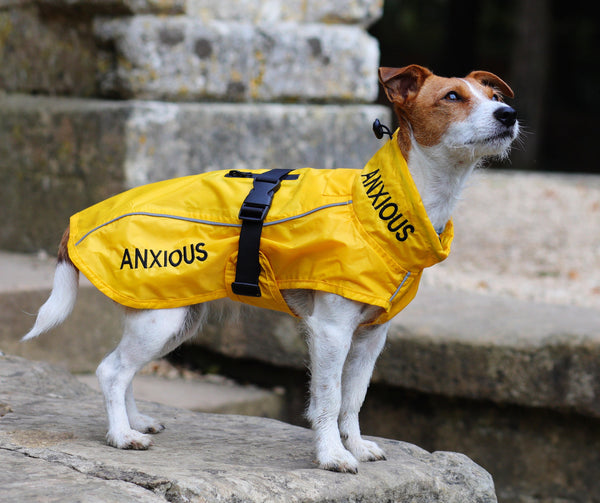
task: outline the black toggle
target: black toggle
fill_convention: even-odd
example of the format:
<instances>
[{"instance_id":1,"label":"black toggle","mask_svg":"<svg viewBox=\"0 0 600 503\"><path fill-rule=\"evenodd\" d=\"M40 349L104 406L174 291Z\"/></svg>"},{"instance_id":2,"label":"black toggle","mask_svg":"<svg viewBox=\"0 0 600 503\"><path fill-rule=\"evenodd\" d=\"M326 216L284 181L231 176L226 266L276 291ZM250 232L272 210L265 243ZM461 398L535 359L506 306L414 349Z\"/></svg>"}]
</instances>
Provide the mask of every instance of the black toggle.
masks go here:
<instances>
[{"instance_id":1,"label":"black toggle","mask_svg":"<svg viewBox=\"0 0 600 503\"><path fill-rule=\"evenodd\" d=\"M379 119L375 119L375 120L373 124L373 131L377 139L382 139L383 135L385 134L389 135L390 139L392 139L393 135L389 128L381 123Z\"/></svg>"}]
</instances>

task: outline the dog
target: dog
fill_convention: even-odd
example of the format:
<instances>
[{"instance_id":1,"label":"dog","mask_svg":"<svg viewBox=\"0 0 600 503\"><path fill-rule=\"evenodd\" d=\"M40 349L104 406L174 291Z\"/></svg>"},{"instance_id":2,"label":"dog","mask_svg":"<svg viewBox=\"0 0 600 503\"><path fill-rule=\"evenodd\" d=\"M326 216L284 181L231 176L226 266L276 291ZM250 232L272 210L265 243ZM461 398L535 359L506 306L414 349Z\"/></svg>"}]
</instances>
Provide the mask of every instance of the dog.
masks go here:
<instances>
[{"instance_id":1,"label":"dog","mask_svg":"<svg viewBox=\"0 0 600 503\"><path fill-rule=\"evenodd\" d=\"M344 170L332 185L343 185L345 195L351 185L346 179L355 180L352 190L361 191L369 217L385 236L386 243L371 246L382 257L399 253L414 240L427 238L427 246L436 247L436 262L446 257L451 239L451 213L469 175L488 157L506 157L519 132L516 110L503 102L505 97L514 98L513 91L501 78L489 72L475 71L462 78L441 78L419 64L400 68L379 68L379 80L396 113L399 125L396 133L385 146L396 161L383 160L389 165L384 176L376 165L369 170ZM310 359L310 401L306 415L313 427L317 464L324 469L339 472L358 473L359 462L385 460L385 453L377 444L361 437L358 417L376 361L384 346L391 317L413 298L418 282L412 284L400 305L392 308L398 293L404 290L411 271L393 280L401 284L388 300L379 303L377 295L357 294L346 283L357 278L339 278L340 286L332 286L326 281L310 283L310 278L298 284L283 281L278 306L303 320L306 327ZM195 301L212 297L196 297L176 304L145 303L137 304L117 288L103 288L104 294L113 290L116 300L125 306L124 334L120 343L99 365L97 374L105 400L108 419L107 443L121 449L147 449L152 443L151 435L165 428L160 422L139 412L133 397L131 383L136 372L149 361L166 354L195 334L202 326L212 303ZM76 299L80 266L74 264L77 243L72 243L73 219L60 244L53 288L50 297L40 309L34 327L22 340L31 339L63 322L70 313ZM213 253L203 241L174 251L150 249L155 269L165 270L190 261L202 262ZM292 261L310 268L322 260L343 260L345 252L335 249L327 251L330 242L327 236L323 258L312 258L309 248L300 248L302 255ZM122 252L120 270L149 269L148 249ZM414 200L404 208L391 196L403 187L416 189ZM341 195L337 203L316 208L342 212L361 201L346 201ZM244 292L238 295L229 291L232 298L260 305L260 298ZM297 187L286 173L274 185ZM364 273L374 290L378 273ZM305 169L298 177L311 177L321 170ZM411 212L410 205L424 209L421 217ZM335 177L338 170L324 170L323 176ZM266 275L264 262L260 262L257 273ZM406 172L392 164L406 161ZM300 213L302 217L319 213L314 209ZM243 224L225 224L239 231ZM392 271L381 275L398 274L393 263ZM419 225L432 227L420 233ZM265 233L276 227L265 224ZM356 231L357 239L369 240ZM345 212L342 220L351 220ZM257 178L252 173L241 176ZM295 217L298 226L303 219Z\"/></svg>"}]
</instances>

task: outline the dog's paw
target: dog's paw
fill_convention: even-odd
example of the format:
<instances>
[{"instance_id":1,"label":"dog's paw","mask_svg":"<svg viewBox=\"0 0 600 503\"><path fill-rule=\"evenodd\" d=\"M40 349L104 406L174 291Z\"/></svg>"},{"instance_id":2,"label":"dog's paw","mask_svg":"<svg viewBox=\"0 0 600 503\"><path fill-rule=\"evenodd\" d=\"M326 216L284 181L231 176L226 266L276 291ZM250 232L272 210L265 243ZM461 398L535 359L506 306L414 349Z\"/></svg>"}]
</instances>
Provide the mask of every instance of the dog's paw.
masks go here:
<instances>
[{"instance_id":1,"label":"dog's paw","mask_svg":"<svg viewBox=\"0 0 600 503\"><path fill-rule=\"evenodd\" d=\"M343 448L334 452L319 455L318 458L319 467L326 470L342 473L358 474L358 461L350 452Z\"/></svg>"},{"instance_id":2,"label":"dog's paw","mask_svg":"<svg viewBox=\"0 0 600 503\"><path fill-rule=\"evenodd\" d=\"M151 437L134 430L130 430L125 432L116 433L109 431L106 436L107 444L120 449L147 450L153 443Z\"/></svg>"},{"instance_id":3,"label":"dog's paw","mask_svg":"<svg viewBox=\"0 0 600 503\"><path fill-rule=\"evenodd\" d=\"M386 458L385 452L374 442L360 438L355 441L346 440L345 445L348 450L360 461L366 462L373 461L385 460Z\"/></svg>"},{"instance_id":4,"label":"dog's paw","mask_svg":"<svg viewBox=\"0 0 600 503\"><path fill-rule=\"evenodd\" d=\"M139 432L144 433L155 434L160 432L164 430L165 426L150 416L139 414L131 419L130 417L130 422L131 428Z\"/></svg>"}]
</instances>

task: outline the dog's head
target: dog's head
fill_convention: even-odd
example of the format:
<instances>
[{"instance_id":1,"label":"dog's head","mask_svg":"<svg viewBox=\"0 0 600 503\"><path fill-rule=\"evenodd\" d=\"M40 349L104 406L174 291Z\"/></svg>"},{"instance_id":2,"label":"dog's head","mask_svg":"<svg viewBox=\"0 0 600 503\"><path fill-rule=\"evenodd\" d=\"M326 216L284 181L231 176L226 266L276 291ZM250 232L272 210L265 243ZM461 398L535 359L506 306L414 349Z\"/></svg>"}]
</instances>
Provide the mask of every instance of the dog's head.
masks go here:
<instances>
[{"instance_id":1,"label":"dog's head","mask_svg":"<svg viewBox=\"0 0 600 503\"><path fill-rule=\"evenodd\" d=\"M417 65L412 65L402 68L379 68L379 78L389 99L393 104L401 124L399 142L406 156L415 145L420 148L432 149L447 157L475 161L484 157L507 155L510 146L517 136L519 131L516 110L504 103L504 97L514 98L513 90L496 75L483 71L475 71L463 78L446 78L435 75L428 69Z\"/></svg>"}]
</instances>

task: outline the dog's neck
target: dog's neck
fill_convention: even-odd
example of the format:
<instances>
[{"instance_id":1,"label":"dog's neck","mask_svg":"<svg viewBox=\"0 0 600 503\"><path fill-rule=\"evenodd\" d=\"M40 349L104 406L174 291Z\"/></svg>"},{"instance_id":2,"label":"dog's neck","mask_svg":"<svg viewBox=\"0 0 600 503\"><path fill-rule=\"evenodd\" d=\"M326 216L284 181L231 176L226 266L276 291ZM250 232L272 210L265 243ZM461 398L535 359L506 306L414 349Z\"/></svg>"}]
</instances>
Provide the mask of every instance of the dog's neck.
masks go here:
<instances>
[{"instance_id":1,"label":"dog's neck","mask_svg":"<svg viewBox=\"0 0 600 503\"><path fill-rule=\"evenodd\" d=\"M426 147L421 146L412 137L408 149L399 138L400 146L415 184L418 190L431 223L438 233L442 232L452 213L468 178L478 164L479 160L448 155L447 149L440 146Z\"/></svg>"}]
</instances>

